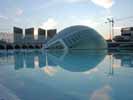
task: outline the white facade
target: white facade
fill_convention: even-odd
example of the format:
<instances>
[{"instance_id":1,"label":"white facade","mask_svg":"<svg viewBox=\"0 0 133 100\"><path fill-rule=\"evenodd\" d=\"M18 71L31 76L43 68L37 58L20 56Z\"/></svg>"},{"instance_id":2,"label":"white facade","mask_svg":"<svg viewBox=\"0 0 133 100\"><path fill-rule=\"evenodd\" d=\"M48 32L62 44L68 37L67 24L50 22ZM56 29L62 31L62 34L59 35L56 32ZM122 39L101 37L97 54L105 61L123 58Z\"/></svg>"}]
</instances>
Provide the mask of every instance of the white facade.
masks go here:
<instances>
[{"instance_id":1,"label":"white facade","mask_svg":"<svg viewBox=\"0 0 133 100\"><path fill-rule=\"evenodd\" d=\"M25 33L24 42L27 43L31 43L35 42L34 35L34 28L27 28L29 29L25 29Z\"/></svg>"},{"instance_id":2,"label":"white facade","mask_svg":"<svg viewBox=\"0 0 133 100\"><path fill-rule=\"evenodd\" d=\"M39 28L38 31L38 42L41 43L45 43L46 39L46 30L44 29Z\"/></svg>"},{"instance_id":3,"label":"white facade","mask_svg":"<svg viewBox=\"0 0 133 100\"><path fill-rule=\"evenodd\" d=\"M65 29L58 33L58 35L57 35L49 41L47 42L46 47L46 48L51 49L68 49L66 50L71 49L105 49L107 48L107 44L103 37L97 32L93 29L85 26L78 25L76 26L69 27Z\"/></svg>"},{"instance_id":4,"label":"white facade","mask_svg":"<svg viewBox=\"0 0 133 100\"><path fill-rule=\"evenodd\" d=\"M0 40L2 40L6 42L13 43L14 39L13 33L4 32L0 32Z\"/></svg>"}]
</instances>

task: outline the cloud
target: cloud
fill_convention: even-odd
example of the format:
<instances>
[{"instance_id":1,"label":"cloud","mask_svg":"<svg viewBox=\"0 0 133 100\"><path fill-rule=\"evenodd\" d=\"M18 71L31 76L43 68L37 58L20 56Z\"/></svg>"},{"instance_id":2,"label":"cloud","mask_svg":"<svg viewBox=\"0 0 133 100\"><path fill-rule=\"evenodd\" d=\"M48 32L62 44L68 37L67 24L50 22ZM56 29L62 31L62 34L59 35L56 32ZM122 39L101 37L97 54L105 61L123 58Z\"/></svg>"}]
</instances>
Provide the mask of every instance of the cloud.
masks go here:
<instances>
[{"instance_id":1,"label":"cloud","mask_svg":"<svg viewBox=\"0 0 133 100\"><path fill-rule=\"evenodd\" d=\"M89 0L65 0L67 2L72 3L85 2Z\"/></svg>"},{"instance_id":2,"label":"cloud","mask_svg":"<svg viewBox=\"0 0 133 100\"><path fill-rule=\"evenodd\" d=\"M8 20L8 17L3 15L0 15L0 19Z\"/></svg>"},{"instance_id":3,"label":"cloud","mask_svg":"<svg viewBox=\"0 0 133 100\"><path fill-rule=\"evenodd\" d=\"M53 18L49 18L48 20L42 23L40 27L46 29L53 29L57 28L58 24L59 25L57 21L56 22Z\"/></svg>"},{"instance_id":4,"label":"cloud","mask_svg":"<svg viewBox=\"0 0 133 100\"><path fill-rule=\"evenodd\" d=\"M113 28L116 30L121 30L122 26L117 26Z\"/></svg>"},{"instance_id":5,"label":"cloud","mask_svg":"<svg viewBox=\"0 0 133 100\"><path fill-rule=\"evenodd\" d=\"M91 98L90 100L111 100L110 95L109 97L109 92L113 91L112 90L112 89L109 85L105 85L105 86L97 90L92 93Z\"/></svg>"},{"instance_id":6,"label":"cloud","mask_svg":"<svg viewBox=\"0 0 133 100\"><path fill-rule=\"evenodd\" d=\"M16 16L21 16L22 15L24 11L20 8L17 8L16 12Z\"/></svg>"},{"instance_id":7,"label":"cloud","mask_svg":"<svg viewBox=\"0 0 133 100\"><path fill-rule=\"evenodd\" d=\"M94 28L97 28L100 24L99 20L98 20L94 18L88 18L88 16L80 17L73 15L71 16L69 16L68 21L67 19L65 26L64 24L65 28L67 25L67 27L71 25L82 25Z\"/></svg>"},{"instance_id":8,"label":"cloud","mask_svg":"<svg viewBox=\"0 0 133 100\"><path fill-rule=\"evenodd\" d=\"M79 24L87 26L94 28L98 26L100 24L98 22L88 19L84 19L86 20L81 20L80 19Z\"/></svg>"},{"instance_id":9,"label":"cloud","mask_svg":"<svg viewBox=\"0 0 133 100\"><path fill-rule=\"evenodd\" d=\"M89 75L93 73L95 73L99 71L99 69L98 68L94 68L90 70L82 73L85 73L83 74Z\"/></svg>"},{"instance_id":10,"label":"cloud","mask_svg":"<svg viewBox=\"0 0 133 100\"><path fill-rule=\"evenodd\" d=\"M98 5L105 8L111 8L113 6L114 2L113 0L90 0L97 5Z\"/></svg>"},{"instance_id":11,"label":"cloud","mask_svg":"<svg viewBox=\"0 0 133 100\"><path fill-rule=\"evenodd\" d=\"M52 76L56 74L57 73L57 69L54 67L46 66L44 69L44 71L47 75Z\"/></svg>"},{"instance_id":12,"label":"cloud","mask_svg":"<svg viewBox=\"0 0 133 100\"><path fill-rule=\"evenodd\" d=\"M109 8L112 7L113 3L114 5L114 1L112 0L59 0L57 1L62 2L75 3L85 3L91 1L97 5L101 6L105 8ZM52 1L56 1L58 0L54 0Z\"/></svg>"},{"instance_id":13,"label":"cloud","mask_svg":"<svg viewBox=\"0 0 133 100\"><path fill-rule=\"evenodd\" d=\"M90 0L52 0L52 2L60 2L73 3L78 3L81 2L79 3L87 1L88 2Z\"/></svg>"}]
</instances>

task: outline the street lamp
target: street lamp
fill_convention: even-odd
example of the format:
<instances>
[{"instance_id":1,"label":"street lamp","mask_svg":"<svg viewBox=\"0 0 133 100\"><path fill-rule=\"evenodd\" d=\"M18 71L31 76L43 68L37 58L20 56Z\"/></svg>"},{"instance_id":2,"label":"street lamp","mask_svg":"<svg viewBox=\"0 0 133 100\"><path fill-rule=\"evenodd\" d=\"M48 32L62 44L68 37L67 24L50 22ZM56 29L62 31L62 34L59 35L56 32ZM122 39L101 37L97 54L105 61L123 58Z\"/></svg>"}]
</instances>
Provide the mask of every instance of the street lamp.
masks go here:
<instances>
[{"instance_id":1,"label":"street lamp","mask_svg":"<svg viewBox=\"0 0 133 100\"><path fill-rule=\"evenodd\" d=\"M107 18L108 22L105 23L109 23L110 30L109 34L110 32L110 36L109 39L112 40L113 40L114 34L114 19L112 18Z\"/></svg>"}]
</instances>

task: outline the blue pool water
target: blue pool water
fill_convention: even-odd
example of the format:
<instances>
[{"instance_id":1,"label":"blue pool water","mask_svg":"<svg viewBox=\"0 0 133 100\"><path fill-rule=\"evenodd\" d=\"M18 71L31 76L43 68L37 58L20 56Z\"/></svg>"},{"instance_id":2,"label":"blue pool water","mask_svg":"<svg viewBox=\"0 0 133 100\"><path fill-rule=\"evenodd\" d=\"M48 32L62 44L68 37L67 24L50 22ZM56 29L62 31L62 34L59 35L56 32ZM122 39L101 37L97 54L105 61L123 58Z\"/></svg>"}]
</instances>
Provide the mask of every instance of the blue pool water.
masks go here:
<instances>
[{"instance_id":1,"label":"blue pool water","mask_svg":"<svg viewBox=\"0 0 133 100\"><path fill-rule=\"evenodd\" d=\"M0 100L133 100L133 53L129 52L115 52L107 53L107 51L81 51L61 52L57 51L51 52L52 51L47 52L41 51L32 51L28 52L14 52L13 54L9 54L5 53L0 55Z\"/></svg>"}]
</instances>

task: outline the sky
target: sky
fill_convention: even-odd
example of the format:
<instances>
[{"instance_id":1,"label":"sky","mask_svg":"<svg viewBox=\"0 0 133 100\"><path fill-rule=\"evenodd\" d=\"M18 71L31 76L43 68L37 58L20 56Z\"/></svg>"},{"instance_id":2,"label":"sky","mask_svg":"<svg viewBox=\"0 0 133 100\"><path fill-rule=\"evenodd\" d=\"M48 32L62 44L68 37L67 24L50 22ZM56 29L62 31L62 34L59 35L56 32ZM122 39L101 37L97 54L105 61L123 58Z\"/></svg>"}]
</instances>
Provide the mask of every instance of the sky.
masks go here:
<instances>
[{"instance_id":1,"label":"sky","mask_svg":"<svg viewBox=\"0 0 133 100\"><path fill-rule=\"evenodd\" d=\"M93 28L97 30L100 34L106 38L110 37L109 36L109 27L108 23L104 23L107 21L107 18L113 17L115 21L115 34L120 34L119 29L122 27L126 27L133 26L133 18L124 19L125 18L132 16L133 16L132 12L133 8L132 3L133 5L133 0L0 0L0 32L12 32L13 30L13 26L16 26L24 28L28 28L33 27L37 28L39 27L47 29L57 28L58 32L59 31L67 27L74 25L85 25ZM122 18L124 20L118 20Z\"/></svg>"}]
</instances>

